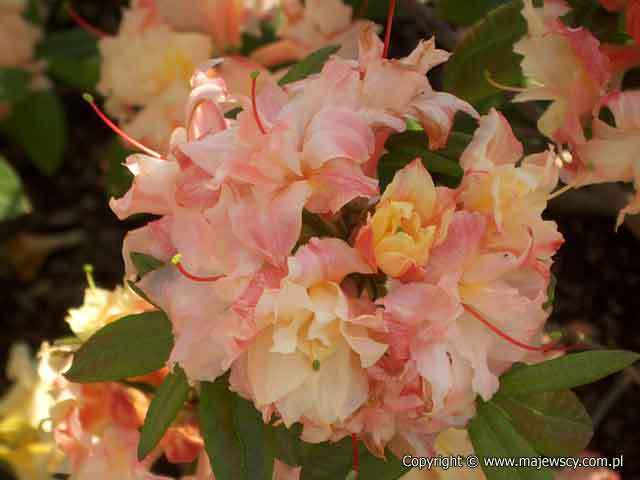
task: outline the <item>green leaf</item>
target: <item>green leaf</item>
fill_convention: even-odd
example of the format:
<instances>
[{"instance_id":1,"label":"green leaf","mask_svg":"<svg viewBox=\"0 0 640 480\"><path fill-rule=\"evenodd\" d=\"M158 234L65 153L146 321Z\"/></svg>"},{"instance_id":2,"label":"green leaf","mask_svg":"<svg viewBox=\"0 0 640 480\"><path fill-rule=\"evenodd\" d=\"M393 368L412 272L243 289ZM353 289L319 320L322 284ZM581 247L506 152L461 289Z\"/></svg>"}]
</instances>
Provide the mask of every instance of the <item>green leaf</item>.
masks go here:
<instances>
[{"instance_id":1,"label":"green leaf","mask_svg":"<svg viewBox=\"0 0 640 480\"><path fill-rule=\"evenodd\" d=\"M95 91L96 86L100 79L100 74L101 58L97 53L92 55L75 58L59 57L55 57L48 62L48 73L62 83L82 91Z\"/></svg>"},{"instance_id":2,"label":"green leaf","mask_svg":"<svg viewBox=\"0 0 640 480\"><path fill-rule=\"evenodd\" d=\"M138 274L140 278L144 277L149 272L159 269L165 265L162 261L152 256L143 253L137 252L131 252L130 255L132 261L137 270Z\"/></svg>"},{"instance_id":3,"label":"green leaf","mask_svg":"<svg viewBox=\"0 0 640 480\"><path fill-rule=\"evenodd\" d=\"M212 383L202 383L199 414L206 449L211 461L216 478L220 480L247 480L260 479L271 480L274 459L278 458L289 465L302 467L301 480L325 480L329 478L344 479L352 468L353 452L351 440L347 438L337 443L310 444L299 439L301 429L297 426L287 429L283 426L275 427L264 423L260 414L252 404L229 390L227 379L223 377ZM360 470L363 478L375 478L379 480L396 480L408 471L390 452L386 461L376 458L361 443L360 448Z\"/></svg>"},{"instance_id":4,"label":"green leaf","mask_svg":"<svg viewBox=\"0 0 640 480\"><path fill-rule=\"evenodd\" d=\"M133 181L133 176L125 165L126 158L133 153L125 147L119 137L114 137L107 147L105 155L108 166L106 172L106 183L108 194L113 197L119 198L125 194L129 189Z\"/></svg>"},{"instance_id":5,"label":"green leaf","mask_svg":"<svg viewBox=\"0 0 640 480\"><path fill-rule=\"evenodd\" d=\"M48 35L38 45L36 51L36 57L42 59L50 60L54 58L66 57L67 58L86 56L98 53L97 41L95 37L80 28L59 31Z\"/></svg>"},{"instance_id":6,"label":"green leaf","mask_svg":"<svg viewBox=\"0 0 640 480\"><path fill-rule=\"evenodd\" d=\"M552 480L554 475L548 470L538 470L534 468L520 468L504 466L487 466L484 461L488 458L508 458L535 457L539 456L536 452L511 424L508 418L502 410L490 401L486 403L479 401L476 415L467 426L471 440L483 470L489 480Z\"/></svg>"},{"instance_id":7,"label":"green leaf","mask_svg":"<svg viewBox=\"0 0 640 480\"><path fill-rule=\"evenodd\" d=\"M81 29L75 29L58 32L48 35L39 45L36 52L37 57L46 60L48 73L66 85L85 91L94 91L100 77L100 67L101 61L96 38Z\"/></svg>"},{"instance_id":8,"label":"green leaf","mask_svg":"<svg viewBox=\"0 0 640 480\"><path fill-rule=\"evenodd\" d=\"M500 389L497 395L508 396L535 394L563 390L591 383L624 369L640 359L640 355L634 352L610 350L595 350L580 353L570 354L534 365L520 366L509 371L500 378Z\"/></svg>"},{"instance_id":9,"label":"green leaf","mask_svg":"<svg viewBox=\"0 0 640 480\"><path fill-rule=\"evenodd\" d=\"M115 381L151 373L161 368L166 364L173 346L172 324L163 312L155 311L127 316L107 325L93 335L74 355L73 364L65 375L71 382L84 383Z\"/></svg>"},{"instance_id":10,"label":"green leaf","mask_svg":"<svg viewBox=\"0 0 640 480\"><path fill-rule=\"evenodd\" d=\"M190 387L186 376L182 368L176 365L173 372L166 377L163 382L157 390L147 412L141 432L140 442L138 446L138 459L143 460L156 446L162 438L170 425L177 416L188 397Z\"/></svg>"},{"instance_id":11,"label":"green leaf","mask_svg":"<svg viewBox=\"0 0 640 480\"><path fill-rule=\"evenodd\" d=\"M0 155L0 221L10 220L30 212L31 210L31 205L29 200L24 192L22 183L17 173L4 158Z\"/></svg>"},{"instance_id":12,"label":"green leaf","mask_svg":"<svg viewBox=\"0 0 640 480\"><path fill-rule=\"evenodd\" d=\"M286 84L301 80L309 76L320 72L328 59L340 49L339 44L322 48L312 53L296 64L292 66L288 72L279 80L278 84L282 86Z\"/></svg>"},{"instance_id":13,"label":"green leaf","mask_svg":"<svg viewBox=\"0 0 640 480\"><path fill-rule=\"evenodd\" d=\"M16 68L0 68L0 103L9 102L17 102L22 100L28 96L31 78L30 73L24 70Z\"/></svg>"},{"instance_id":14,"label":"green leaf","mask_svg":"<svg viewBox=\"0 0 640 480\"><path fill-rule=\"evenodd\" d=\"M66 116L61 101L53 91L39 91L33 93L21 102L15 105L9 118L1 124L1 128L12 140L21 145L37 168L46 175L53 175L62 165L66 146L67 134Z\"/></svg>"},{"instance_id":15,"label":"green leaf","mask_svg":"<svg viewBox=\"0 0 640 480\"><path fill-rule=\"evenodd\" d=\"M385 144L388 153L382 156L378 164L378 175L382 192L391 181L396 172L418 157L422 160L423 164L433 177L436 183L451 187L457 187L463 176L463 171L458 162L459 157L471 140L471 135L458 132L453 132L446 147L436 151L429 150L427 146L427 140L425 132L421 131L407 131L400 134L392 135Z\"/></svg>"},{"instance_id":16,"label":"green leaf","mask_svg":"<svg viewBox=\"0 0 640 480\"><path fill-rule=\"evenodd\" d=\"M509 1L510 0L466 0L464 3L459 0L440 0L437 4L438 10L443 19L453 24L461 26L468 26L483 18L489 11Z\"/></svg>"},{"instance_id":17,"label":"green leaf","mask_svg":"<svg viewBox=\"0 0 640 480\"><path fill-rule=\"evenodd\" d=\"M247 466L246 451L234 426L235 412L235 401L233 392L229 390L226 378L221 377L215 383L207 382L201 383L199 414L203 437L205 442L205 448L210 459L213 472L217 480L249 480Z\"/></svg>"},{"instance_id":18,"label":"green leaf","mask_svg":"<svg viewBox=\"0 0 640 480\"><path fill-rule=\"evenodd\" d=\"M593 435L593 428L591 420L583 405L573 392L569 390L554 392L547 392L539 394L520 397L496 397L494 402L508 414L513 425L527 440L539 454L552 457L571 457L579 455L588 445Z\"/></svg>"},{"instance_id":19,"label":"green leaf","mask_svg":"<svg viewBox=\"0 0 640 480\"><path fill-rule=\"evenodd\" d=\"M495 81L508 85L518 85L522 83L522 73L520 67L520 57L513 52L513 46L527 31L526 23L521 14L522 0L514 0L488 13L485 18L473 26L464 37L445 66L443 81L446 90L468 101L477 107L484 101L497 94L501 94L501 90L491 85L484 76L487 71Z\"/></svg>"}]
</instances>

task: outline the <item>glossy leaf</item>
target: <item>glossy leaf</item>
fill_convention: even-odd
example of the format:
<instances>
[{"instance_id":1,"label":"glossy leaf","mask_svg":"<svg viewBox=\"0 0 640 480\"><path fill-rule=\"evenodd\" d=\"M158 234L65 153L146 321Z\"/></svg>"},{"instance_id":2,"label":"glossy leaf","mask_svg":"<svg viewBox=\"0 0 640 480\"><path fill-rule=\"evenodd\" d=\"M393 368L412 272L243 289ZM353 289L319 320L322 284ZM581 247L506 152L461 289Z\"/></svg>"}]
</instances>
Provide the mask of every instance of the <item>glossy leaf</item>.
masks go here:
<instances>
[{"instance_id":1,"label":"glossy leaf","mask_svg":"<svg viewBox=\"0 0 640 480\"><path fill-rule=\"evenodd\" d=\"M591 383L624 369L640 359L640 355L634 352L610 350L595 350L571 354L537 364L524 366L520 365L504 374L500 379L501 386L498 395L507 396L526 395L564 390Z\"/></svg>"},{"instance_id":2,"label":"glossy leaf","mask_svg":"<svg viewBox=\"0 0 640 480\"><path fill-rule=\"evenodd\" d=\"M539 454L552 457L571 457L579 455L588 445L593 435L593 428L591 420L583 405L573 392L569 390L554 392L549 392L533 395L517 397L503 397L495 398L495 403L508 414L511 422Z\"/></svg>"},{"instance_id":3,"label":"glossy leaf","mask_svg":"<svg viewBox=\"0 0 640 480\"><path fill-rule=\"evenodd\" d=\"M0 127L13 141L21 145L37 168L44 174L49 175L53 174L62 166L67 140L67 133L66 116L61 101L53 91L44 90L33 93L24 100L13 106L11 116L2 123Z\"/></svg>"},{"instance_id":4,"label":"glossy leaf","mask_svg":"<svg viewBox=\"0 0 640 480\"><path fill-rule=\"evenodd\" d=\"M271 474L273 467L273 460L257 453L253 455L249 450L249 445L243 442L248 441L262 452L264 447L261 443L260 427L252 415L244 419L242 431L252 430L252 435L248 438L241 437L236 425L238 418L237 410L239 397L229 390L226 378L221 377L214 383L204 381L201 385L200 403L199 410L200 422L206 450L211 462L212 469L217 480L271 480ZM253 420L253 429L247 425ZM255 476L249 476L250 469ZM247 409L243 409L243 413L247 413Z\"/></svg>"},{"instance_id":5,"label":"glossy leaf","mask_svg":"<svg viewBox=\"0 0 640 480\"><path fill-rule=\"evenodd\" d=\"M140 442L138 446L138 457L141 461L155 448L162 438L167 430L182 408L188 397L190 387L186 376L182 368L176 365L173 372L168 375L160 386L156 391L148 410L145 419L141 432Z\"/></svg>"},{"instance_id":6,"label":"glossy leaf","mask_svg":"<svg viewBox=\"0 0 640 480\"><path fill-rule=\"evenodd\" d=\"M469 434L476 453L480 459L480 464L488 480L553 480L553 474L547 470L538 470L534 468L520 468L503 466L499 467L487 466L482 460L489 457L511 458L528 457L538 457L537 453L520 433L516 430L507 417L493 402L479 402L476 415L468 425Z\"/></svg>"},{"instance_id":7,"label":"glossy leaf","mask_svg":"<svg viewBox=\"0 0 640 480\"><path fill-rule=\"evenodd\" d=\"M165 366L173 346L172 324L163 312L156 311L127 316L107 325L93 335L74 355L73 364L65 375L72 382L83 383L115 381L151 373Z\"/></svg>"},{"instance_id":8,"label":"glossy leaf","mask_svg":"<svg viewBox=\"0 0 640 480\"><path fill-rule=\"evenodd\" d=\"M513 46L527 31L526 23L521 14L522 0L514 0L488 13L485 18L473 26L467 33L454 51L452 56L445 65L443 82L446 90L478 107L482 104L495 105L495 101L487 102L491 97L503 94L500 90L489 83L484 75L487 71L496 82L508 85L518 85L522 83L522 73L520 67L520 57L513 52Z\"/></svg>"},{"instance_id":9,"label":"glossy leaf","mask_svg":"<svg viewBox=\"0 0 640 480\"><path fill-rule=\"evenodd\" d=\"M17 102L22 100L28 96L29 88L30 88L31 76L29 72L18 68L0 68L0 103L9 102Z\"/></svg>"},{"instance_id":10,"label":"glossy leaf","mask_svg":"<svg viewBox=\"0 0 640 480\"><path fill-rule=\"evenodd\" d=\"M23 189L22 183L17 173L6 160L0 156L0 221L9 220L18 217L31 211L31 205Z\"/></svg>"},{"instance_id":11,"label":"glossy leaf","mask_svg":"<svg viewBox=\"0 0 640 480\"><path fill-rule=\"evenodd\" d=\"M137 271L140 278L144 277L149 272L159 269L165 265L162 261L152 256L143 253L137 252L131 252L130 257L135 266Z\"/></svg>"},{"instance_id":12,"label":"glossy leaf","mask_svg":"<svg viewBox=\"0 0 640 480\"><path fill-rule=\"evenodd\" d=\"M309 76L320 72L328 59L340 49L340 46L332 46L324 47L312 53L302 60L291 67L287 73L279 80L278 84L282 86L286 84L301 80Z\"/></svg>"},{"instance_id":13,"label":"glossy leaf","mask_svg":"<svg viewBox=\"0 0 640 480\"><path fill-rule=\"evenodd\" d=\"M329 478L346 478L353 465L353 450L350 437L336 443L310 444L299 439L301 430L297 425L288 430L283 426L275 427L264 423L260 414L252 404L229 390L226 378L220 378L214 383L202 383L199 414L206 448L212 462L212 467L218 480L245 480L262 479L271 480L274 459L278 459L289 465L302 467L301 480L325 480ZM375 478L379 480L396 480L408 471L394 455L389 452L385 461L371 455L364 445L360 443L360 470L363 478Z\"/></svg>"},{"instance_id":14,"label":"glossy leaf","mask_svg":"<svg viewBox=\"0 0 640 480\"><path fill-rule=\"evenodd\" d=\"M418 157L422 160L425 167L434 178L437 184L453 187L458 186L463 176L463 171L458 162L460 156L471 140L471 136L465 133L453 132L446 147L442 149L433 151L428 149L425 131L407 131L390 137L384 146L389 152L380 158L378 165L378 175L382 192L391 181L396 172Z\"/></svg>"}]
</instances>

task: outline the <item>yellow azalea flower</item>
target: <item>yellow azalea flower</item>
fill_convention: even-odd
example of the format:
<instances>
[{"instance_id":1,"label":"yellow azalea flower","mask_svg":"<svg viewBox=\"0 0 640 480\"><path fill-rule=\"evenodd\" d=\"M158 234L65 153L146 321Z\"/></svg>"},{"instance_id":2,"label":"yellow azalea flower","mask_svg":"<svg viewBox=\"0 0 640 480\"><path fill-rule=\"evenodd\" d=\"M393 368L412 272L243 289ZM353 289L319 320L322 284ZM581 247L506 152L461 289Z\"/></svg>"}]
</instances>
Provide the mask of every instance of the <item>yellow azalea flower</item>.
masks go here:
<instances>
[{"instance_id":1,"label":"yellow azalea flower","mask_svg":"<svg viewBox=\"0 0 640 480\"><path fill-rule=\"evenodd\" d=\"M50 381L53 377L50 373L48 352L45 345L42 351L42 360L39 366L32 357L27 346L23 344L17 344L12 347L7 366L7 377L15 383L0 401L0 460L6 462L19 480L48 480L53 478L50 472L63 461L61 453L56 449L51 432L47 430L47 422L53 399L50 394Z\"/></svg>"},{"instance_id":2,"label":"yellow azalea flower","mask_svg":"<svg viewBox=\"0 0 640 480\"><path fill-rule=\"evenodd\" d=\"M390 185L386 189L369 223L360 234L357 242L359 250L368 252L367 257L385 273L392 277L401 277L413 267L422 266L427 262L431 248L437 240L436 204L437 192L431 177L419 160L416 160L397 173Z\"/></svg>"}]
</instances>

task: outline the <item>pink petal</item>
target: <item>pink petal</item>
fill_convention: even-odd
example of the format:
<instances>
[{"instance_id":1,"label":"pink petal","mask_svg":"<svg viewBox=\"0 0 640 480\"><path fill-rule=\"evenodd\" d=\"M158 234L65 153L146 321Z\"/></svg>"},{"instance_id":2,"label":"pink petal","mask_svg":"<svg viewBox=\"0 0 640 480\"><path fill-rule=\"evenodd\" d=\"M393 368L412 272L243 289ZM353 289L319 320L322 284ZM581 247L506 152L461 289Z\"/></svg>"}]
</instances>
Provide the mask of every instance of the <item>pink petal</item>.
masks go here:
<instances>
[{"instance_id":1,"label":"pink petal","mask_svg":"<svg viewBox=\"0 0 640 480\"><path fill-rule=\"evenodd\" d=\"M378 180L367 176L363 173L361 167L346 159L336 159L326 163L309 177L309 183L313 190L312 194L307 204L307 209L314 213L337 213L345 205L356 198L371 198L379 194Z\"/></svg>"},{"instance_id":2,"label":"pink petal","mask_svg":"<svg viewBox=\"0 0 640 480\"><path fill-rule=\"evenodd\" d=\"M112 210L122 220L136 213L146 213L158 215L166 215L171 213L175 204L174 196L179 168L178 163L139 154L128 156L126 163L127 168L135 175L134 181L129 191L122 197L118 199L112 198L109 203Z\"/></svg>"},{"instance_id":3,"label":"pink petal","mask_svg":"<svg viewBox=\"0 0 640 480\"><path fill-rule=\"evenodd\" d=\"M274 266L282 266L299 238L302 225L302 210L311 193L311 187L305 182L297 182L285 188L271 193L260 194L256 192L241 200L231 207L230 214L234 235L245 245L262 255Z\"/></svg>"},{"instance_id":4,"label":"pink petal","mask_svg":"<svg viewBox=\"0 0 640 480\"><path fill-rule=\"evenodd\" d=\"M429 140L429 149L434 150L442 148L447 144L448 138L453 125L454 119L457 112L462 111L475 118L479 118L478 114L472 106L466 102L448 93L431 91L423 94L414 99L411 104L412 109L415 115L418 119L427 133Z\"/></svg>"},{"instance_id":5,"label":"pink petal","mask_svg":"<svg viewBox=\"0 0 640 480\"><path fill-rule=\"evenodd\" d=\"M331 282L340 283L348 274L357 273L367 274L372 273L372 269L358 252L341 239L327 238L322 239L312 238L307 244L299 249L294 256L288 260L289 278L296 283L308 287L323 282Z\"/></svg>"},{"instance_id":6,"label":"pink petal","mask_svg":"<svg viewBox=\"0 0 640 480\"><path fill-rule=\"evenodd\" d=\"M461 156L460 163L465 170L491 170L493 166L505 164L515 164L523 155L523 145L518 141L505 117L494 108L479 120L479 126L474 135L473 139Z\"/></svg>"}]
</instances>

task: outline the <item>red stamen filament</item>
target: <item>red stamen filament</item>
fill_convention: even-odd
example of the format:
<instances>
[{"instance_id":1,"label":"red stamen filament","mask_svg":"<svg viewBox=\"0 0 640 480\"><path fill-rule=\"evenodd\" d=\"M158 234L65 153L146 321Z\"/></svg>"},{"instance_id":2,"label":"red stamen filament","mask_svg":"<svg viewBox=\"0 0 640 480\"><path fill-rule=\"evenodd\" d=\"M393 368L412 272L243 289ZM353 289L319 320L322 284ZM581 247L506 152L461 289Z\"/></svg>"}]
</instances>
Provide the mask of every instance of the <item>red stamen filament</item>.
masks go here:
<instances>
[{"instance_id":1,"label":"red stamen filament","mask_svg":"<svg viewBox=\"0 0 640 480\"><path fill-rule=\"evenodd\" d=\"M194 275L190 273L183 267L181 263L177 263L176 265L180 273L187 278L195 282L207 283L212 282L219 280L223 276L218 276L202 277Z\"/></svg>"},{"instance_id":2,"label":"red stamen filament","mask_svg":"<svg viewBox=\"0 0 640 480\"><path fill-rule=\"evenodd\" d=\"M98 108L93 98L89 93L82 96L89 104L102 121L118 135L130 144L150 155L157 158L163 158L160 154L142 144L128 135L121 129Z\"/></svg>"},{"instance_id":3,"label":"red stamen filament","mask_svg":"<svg viewBox=\"0 0 640 480\"><path fill-rule=\"evenodd\" d=\"M257 79L260 73L256 71L251 74L252 84L251 90L252 102L252 106L255 120L260 131L266 136L267 132L262 123L259 114L257 107L256 93L257 87Z\"/></svg>"},{"instance_id":4,"label":"red stamen filament","mask_svg":"<svg viewBox=\"0 0 640 480\"><path fill-rule=\"evenodd\" d=\"M65 8L68 14L74 21L74 22L84 30L94 36L98 38L103 38L111 36L110 34L92 25L75 11L71 5L67 4Z\"/></svg>"},{"instance_id":5,"label":"red stamen filament","mask_svg":"<svg viewBox=\"0 0 640 480\"><path fill-rule=\"evenodd\" d=\"M356 478L358 477L359 473L359 442L358 438L356 434L352 434L351 436L352 440L353 452L353 470L356 474Z\"/></svg>"},{"instance_id":6,"label":"red stamen filament","mask_svg":"<svg viewBox=\"0 0 640 480\"><path fill-rule=\"evenodd\" d=\"M463 305L464 309L482 323L493 332L501 338L516 346L525 350L539 352L548 352L554 350L566 350L562 347L558 347L558 343L542 346L533 346L522 342L512 337L498 328L481 315L481 314L471 307L467 305Z\"/></svg>"},{"instance_id":7,"label":"red stamen filament","mask_svg":"<svg viewBox=\"0 0 640 480\"><path fill-rule=\"evenodd\" d=\"M396 0L391 0L389 8L387 22L385 32L385 38L383 54L383 58L387 58L390 44L391 34L393 23L394 13L395 15Z\"/></svg>"}]
</instances>

